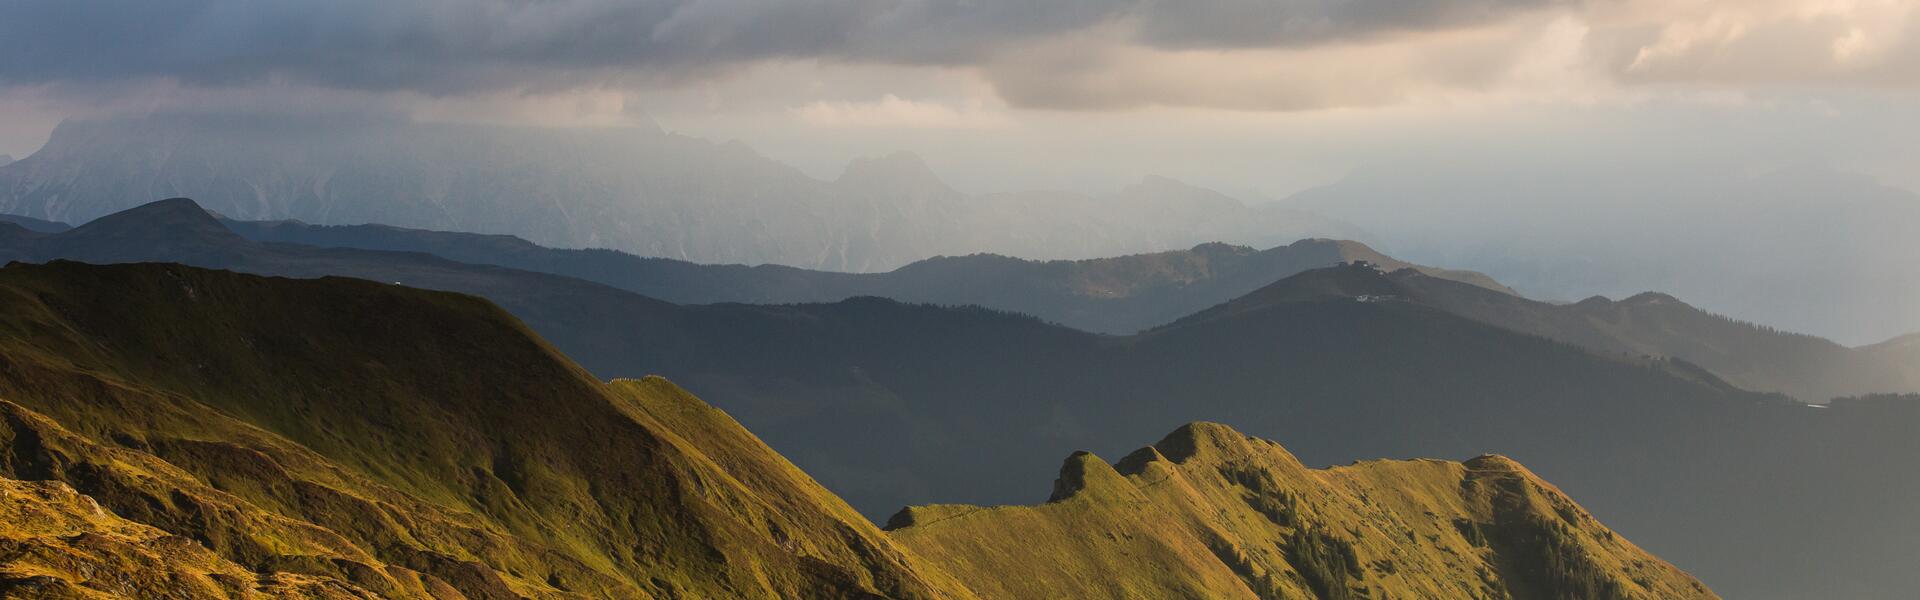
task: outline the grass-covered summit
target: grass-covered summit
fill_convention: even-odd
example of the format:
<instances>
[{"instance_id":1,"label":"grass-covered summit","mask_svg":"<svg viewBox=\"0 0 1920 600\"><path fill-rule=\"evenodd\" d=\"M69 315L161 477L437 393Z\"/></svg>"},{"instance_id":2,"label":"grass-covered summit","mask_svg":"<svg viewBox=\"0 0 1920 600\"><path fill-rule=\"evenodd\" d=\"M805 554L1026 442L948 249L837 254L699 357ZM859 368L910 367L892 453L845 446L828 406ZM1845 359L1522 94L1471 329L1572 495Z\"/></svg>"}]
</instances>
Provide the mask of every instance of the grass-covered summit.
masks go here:
<instances>
[{"instance_id":1,"label":"grass-covered summit","mask_svg":"<svg viewBox=\"0 0 1920 600\"><path fill-rule=\"evenodd\" d=\"M1321 470L1308 469L1278 444L1246 436L1222 424L1192 423L1111 465L1085 451L1068 457L1046 505L985 508L953 505L906 508L888 526L906 546L972 583L983 596L998 598L1307 598L1330 599L1385 598L1695 599L1716 597L1696 579L1625 541L1554 487L1510 459L1489 454L1462 463L1432 460L1374 461Z\"/></svg>"},{"instance_id":2,"label":"grass-covered summit","mask_svg":"<svg viewBox=\"0 0 1920 600\"><path fill-rule=\"evenodd\" d=\"M1709 597L1687 576L1613 535L1554 489L1507 461L1387 463L1309 472L1283 450L1216 425L1191 425L1112 467L1085 453L1070 459L1048 505L1031 508L913 508L884 533L727 416L660 378L598 382L496 306L473 297L345 278L278 279L164 264L102 266L58 262L0 268L0 503L0 596L68 598L790 598L1255 597L1264 598L1441 597Z\"/></svg>"},{"instance_id":3,"label":"grass-covered summit","mask_svg":"<svg viewBox=\"0 0 1920 600\"><path fill-rule=\"evenodd\" d=\"M65 262L0 269L0 476L8 480L61 482L100 508L88 523L46 527L10 520L0 531L0 588L153 597L322 590L357 596L434 598L579 597L971 597L962 587L906 553L867 521L728 418L663 380L598 382L492 304L476 298L348 279L272 279L170 265L92 266ZM164 559L181 546L204 548L187 567ZM45 537L48 532L83 532L86 538Z\"/></svg>"}]
</instances>

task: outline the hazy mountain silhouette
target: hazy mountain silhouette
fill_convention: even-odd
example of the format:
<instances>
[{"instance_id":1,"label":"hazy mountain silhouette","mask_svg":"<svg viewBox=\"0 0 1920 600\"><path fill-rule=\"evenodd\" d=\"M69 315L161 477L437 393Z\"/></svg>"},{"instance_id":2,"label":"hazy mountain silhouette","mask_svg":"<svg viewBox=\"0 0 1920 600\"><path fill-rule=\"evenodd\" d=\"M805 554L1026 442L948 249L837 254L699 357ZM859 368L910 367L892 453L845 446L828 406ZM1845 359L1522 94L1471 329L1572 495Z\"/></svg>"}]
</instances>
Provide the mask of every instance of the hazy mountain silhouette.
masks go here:
<instances>
[{"instance_id":1,"label":"hazy mountain silhouette","mask_svg":"<svg viewBox=\"0 0 1920 600\"><path fill-rule=\"evenodd\" d=\"M1480 270L1533 297L1571 301L1597 294L1620 298L1652 289L1666 292L1722 314L1830 338L1851 346L1880 340L1895 332L1920 331L1920 270L1906 267L1920 262L1920 193L1883 184L1869 177L1817 166L1798 166L1758 172L1728 165L1685 164L1619 153L1577 164L1535 163L1528 157L1441 157L1361 168L1341 182L1298 194L1281 204L1348 220L1376 235L1381 250L1406 260Z\"/></svg>"},{"instance_id":2,"label":"hazy mountain silhouette","mask_svg":"<svg viewBox=\"0 0 1920 600\"><path fill-rule=\"evenodd\" d=\"M875 298L793 306L677 305L567 277L449 261L426 254L319 248L210 236L168 244L134 238L151 260L196 259L221 268L300 277L334 274L482 295L499 303L599 377L665 374L735 415L772 446L869 516L882 518L903 504L1029 502L1054 474L1037 458L1083 449L1117 457L1137 442L1195 420L1218 421L1265 438L1282 439L1308 465L1367 458L1507 454L1555 482L1624 534L1735 598L1898 597L1894 592L1920 585L1909 565L1920 513L1907 499L1920 495L1920 479L1907 470L1829 469L1920 454L1920 403L1870 399L1822 409L1742 391L1686 361L1602 355L1382 294L1343 295L1356 286L1391 291L1397 278L1359 266L1309 271L1227 311L1217 310L1133 337L1101 336L994 310L913 305ZM20 233L0 246L16 249L10 259L45 260L59 235ZM153 214L133 221L177 222Z\"/></svg>"},{"instance_id":3,"label":"hazy mountain silhouette","mask_svg":"<svg viewBox=\"0 0 1920 600\"><path fill-rule=\"evenodd\" d=\"M934 258L883 273L849 274L773 266L701 265L668 259L641 258L613 251L548 249L514 237L414 230L375 225L319 226L290 221L254 222L228 220L225 225L250 239L322 246L424 252L463 262L497 265L582 278L677 303L776 303L831 302L862 295L945 305L970 304L1022 313L1092 332L1126 334L1157 326L1249 293L1303 271L1363 260L1389 271L1411 268L1387 294L1405 296L1422 304L1506 328L1576 344L1598 352L1679 357L1709 369L1736 385L1758 391L1779 391L1812 403L1858 394L1920 391L1920 359L1852 350L1821 338L1785 332L1712 315L1663 294L1643 294L1617 302L1598 297L1567 306L1525 299L1481 273L1410 265L1356 242L1313 239L1265 250L1208 243L1189 250L1076 261L1029 261L992 255ZM1353 296L1367 291L1332 289L1314 293Z\"/></svg>"},{"instance_id":4,"label":"hazy mountain silhouette","mask_svg":"<svg viewBox=\"0 0 1920 600\"><path fill-rule=\"evenodd\" d=\"M1265 250L1210 242L1185 250L1072 261L1035 261L985 254L927 259L884 273L854 274L777 266L703 265L670 259L644 258L615 251L549 249L512 236L417 230L378 225L322 226L293 221L260 222L225 220L224 225L250 239L321 246L423 252L462 262L503 266L582 278L677 303L747 302L758 303L832 302L858 296L880 296L904 301L954 305L971 304L1025 313L1085 330L1106 333L1131 333L1167 322L1308 269L1364 259L1390 268L1409 268L1510 293L1508 289L1482 274L1412 265L1381 254L1358 242L1311 239Z\"/></svg>"},{"instance_id":5,"label":"hazy mountain silhouette","mask_svg":"<svg viewBox=\"0 0 1920 600\"><path fill-rule=\"evenodd\" d=\"M728 417L661 378L596 382L496 306L474 298L349 279L287 280L161 264L102 266L58 262L0 268L0 362L0 545L0 595L38 597L211 598L263 596L301 598L723 597L728 598L1016 598L1084 587L1087 572L992 572L957 555L954 533L1001 548L993 556L1019 564L1093 565L1142 545L1185 554L1188 562L1100 575L1114 598L1204 590L1207 597L1346 597L1351 590L1469 590L1500 596L1713 598L1696 580L1618 537L1553 488L1504 458L1342 469L1335 478L1391 469L1400 480L1363 493L1407 501L1384 507L1334 490L1270 443L1249 441L1217 424L1183 426L1127 470L1182 477L1186 497L1207 499L1218 514L1188 504L1183 520L1162 519L1149 540L1119 540L1114 523L1055 521L1047 531L1080 543L1042 545L1020 527L973 528L922 518L898 534L884 534ZM1112 468L1077 455L1055 490L1057 510L1132 511L1127 484ZM1198 539L1203 531L1231 532L1232 539Z\"/></svg>"},{"instance_id":6,"label":"hazy mountain silhouette","mask_svg":"<svg viewBox=\"0 0 1920 600\"><path fill-rule=\"evenodd\" d=\"M1858 348L1859 351L1878 357L1885 361L1902 365L1913 365L1920 364L1920 332L1897 337L1880 343Z\"/></svg>"},{"instance_id":7,"label":"hazy mountain silhouette","mask_svg":"<svg viewBox=\"0 0 1920 600\"><path fill-rule=\"evenodd\" d=\"M6 215L0 214L0 223L13 224L28 230L37 232L48 233L63 231L72 227L62 223L48 221L15 215Z\"/></svg>"},{"instance_id":8,"label":"hazy mountain silhouette","mask_svg":"<svg viewBox=\"0 0 1920 600\"><path fill-rule=\"evenodd\" d=\"M1280 282L1191 317L1199 320L1215 314L1241 312L1276 302L1367 296L1418 304L1512 330L1575 344L1602 353L1677 357L1700 366L1744 389L1782 392L1808 402L1824 402L1835 397L1920 391L1920 357L1892 350L1899 342L1889 342L1886 350L1850 349L1823 338L1786 332L1710 314L1665 294L1642 293L1618 302L1597 296L1574 304L1550 304L1429 276L1410 269L1377 274L1365 269L1326 270Z\"/></svg>"},{"instance_id":9,"label":"hazy mountain silhouette","mask_svg":"<svg viewBox=\"0 0 1920 600\"><path fill-rule=\"evenodd\" d=\"M716 143L648 128L580 129L408 123L345 119L210 118L176 115L62 123L37 153L0 170L0 212L71 222L89 221L157 197L186 196L225 216L254 220L298 219L319 224L382 224L443 230L512 234L551 247L595 247L709 263L779 264L843 271L885 271L930 256L985 252L1036 258L1085 258L1185 248L1213 240L1267 247L1310 237L1355 238L1354 228L1293 209L1249 206L1214 192L1156 178L1107 196L1054 192L971 196L954 191L910 154L856 162L836 181L816 180L737 143Z\"/></svg>"}]
</instances>

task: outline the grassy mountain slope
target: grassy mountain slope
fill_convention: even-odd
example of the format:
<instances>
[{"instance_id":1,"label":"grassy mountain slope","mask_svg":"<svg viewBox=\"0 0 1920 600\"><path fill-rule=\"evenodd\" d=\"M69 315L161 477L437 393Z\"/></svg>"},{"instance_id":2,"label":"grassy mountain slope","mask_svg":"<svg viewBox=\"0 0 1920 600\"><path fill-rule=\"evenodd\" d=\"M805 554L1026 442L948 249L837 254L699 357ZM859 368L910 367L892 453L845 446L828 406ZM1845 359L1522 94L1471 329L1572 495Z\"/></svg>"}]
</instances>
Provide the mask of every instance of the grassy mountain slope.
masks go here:
<instances>
[{"instance_id":1,"label":"grassy mountain slope","mask_svg":"<svg viewBox=\"0 0 1920 600\"><path fill-rule=\"evenodd\" d=\"M1277 447L1214 425L1192 424L1122 464L1134 481L1084 453L1069 461L1050 505L1032 512L1078 515L1041 523L993 518L1022 508L953 515L954 506L906 510L892 535L883 534L723 414L660 378L596 383L492 305L476 299L350 279L286 280L158 264L98 266L60 262L0 268L0 404L0 596L61 598L505 598L528 597L737 598L935 598L1088 596L1092 582L1140 594L1222 597L1248 589L1305 598L1347 598L1363 587L1446 595L1502 589L1526 598L1600 590L1711 598L1700 584L1619 539L1547 485L1495 458L1480 459L1475 470L1434 462L1376 475L1358 467L1316 476ZM1083 534L1101 529L1154 552L1117 559ZM1419 533L1453 531L1443 556L1413 536L1411 508L1429 508ZM1186 502L1176 513L1150 514L1155 502ZM1316 477L1338 479L1322 489L1299 485ZM965 578L949 577L931 564L953 565ZM1467 580L1474 567L1498 572ZM1125 575L1093 569L1130 566Z\"/></svg>"},{"instance_id":2,"label":"grassy mountain slope","mask_svg":"<svg viewBox=\"0 0 1920 600\"><path fill-rule=\"evenodd\" d=\"M1084 449L1118 457L1134 444L1196 419L1223 422L1262 437L1281 439L1308 465L1383 457L1470 456L1493 451L1515 457L1567 490L1618 530L1736 598L1899 598L1898 590L1920 587L1911 537L1920 536L1920 511L1904 498L1920 497L1920 484L1904 458L1920 455L1920 404L1877 402L1815 410L1740 390L1683 361L1603 356L1411 302L1361 302L1350 296L1311 294L1223 318L1182 323L1132 337L1101 336L991 310L918 306L872 298L800 306L679 306L572 278L454 262L428 255L255 243L221 230L184 240L129 226L120 238L92 242L112 255L301 277L335 274L483 295L515 314L599 377L665 375L740 418L747 427L867 515L881 519L906 503L1026 503L1055 474L1034 458ZM31 249L25 260L47 260L52 241L0 236L0 246ZM149 213L134 220L156 224L173 220Z\"/></svg>"},{"instance_id":3,"label":"grassy mountain slope","mask_svg":"<svg viewBox=\"0 0 1920 600\"><path fill-rule=\"evenodd\" d=\"M1410 303L1359 302L1349 298L1288 302L1224 319L1181 324L1138 336L1109 339L996 312L906 305L874 299L795 307L684 306L667 321L650 320L636 337L668 343L592 346L601 369L640 369L667 374L726 409L871 516L916 499L979 504L1035 502L1034 488L1053 476L1030 457L1081 449L1119 457L1127 443L1196 419L1228 423L1261 436L1282 439L1310 465L1370 458L1508 454L1559 484L1628 536L1736 598L1790 598L1827 594L1859 598L1892 598L1914 581L1900 565L1913 551L1899 536L1920 533L1920 511L1892 500L1920 492L1920 480L1901 471L1920 444L1900 429L1920 425L1920 407L1888 405L1812 409L1742 391L1685 362L1603 356Z\"/></svg>"},{"instance_id":4,"label":"grassy mountain slope","mask_svg":"<svg viewBox=\"0 0 1920 600\"><path fill-rule=\"evenodd\" d=\"M284 572L257 573L219 556L192 539L169 534L164 530L118 517L90 497L59 481L22 481L0 477L0 546L9 558L0 564L0 593L19 598L133 598L138 597L205 598L248 597L309 598L376 597L375 591L337 579ZM458 591L442 585L431 588L416 585L405 591L420 598L431 593L443 598L460 597Z\"/></svg>"},{"instance_id":5,"label":"grassy mountain slope","mask_svg":"<svg viewBox=\"0 0 1920 600\"><path fill-rule=\"evenodd\" d=\"M931 258L882 273L839 273L778 266L704 265L669 259L639 257L615 251L549 249L515 237L415 230L376 225L320 226L290 221L259 222L223 220L223 224L250 240L330 247L422 252L462 262L493 265L581 278L676 303L748 302L753 303L833 302L856 296L879 296L903 301L953 305L971 304L1024 313L1093 332L1125 334L1165 323L1305 270L1363 259L1392 268L1408 268L1502 292L1512 291L1482 274L1417 266L1387 257L1358 242L1314 238L1264 250L1210 242L1185 250L1081 260L1034 261L988 254Z\"/></svg>"},{"instance_id":6,"label":"grassy mountain slope","mask_svg":"<svg viewBox=\"0 0 1920 600\"><path fill-rule=\"evenodd\" d=\"M477 299L355 280L277 280L168 265L90 266L58 262L44 266L12 265L0 272L0 344L5 478L63 481L119 517L201 543L220 559L254 571L392 597L608 596L641 597L964 597L964 588L903 552L865 520L723 415L660 379L600 384L494 306Z\"/></svg>"},{"instance_id":7,"label":"grassy mountain slope","mask_svg":"<svg viewBox=\"0 0 1920 600\"><path fill-rule=\"evenodd\" d=\"M892 534L920 554L944 564L989 596L999 598L1494 598L1671 599L1716 597L1696 580L1617 536L1558 490L1508 458L1486 455L1464 463L1436 461L1374 461L1324 470L1310 470L1277 444L1245 436L1221 424L1193 423L1111 465L1084 451L1068 458L1046 505L987 507L946 505L906 508L888 523ZM1030 560L1036 552L1051 560Z\"/></svg>"}]
</instances>

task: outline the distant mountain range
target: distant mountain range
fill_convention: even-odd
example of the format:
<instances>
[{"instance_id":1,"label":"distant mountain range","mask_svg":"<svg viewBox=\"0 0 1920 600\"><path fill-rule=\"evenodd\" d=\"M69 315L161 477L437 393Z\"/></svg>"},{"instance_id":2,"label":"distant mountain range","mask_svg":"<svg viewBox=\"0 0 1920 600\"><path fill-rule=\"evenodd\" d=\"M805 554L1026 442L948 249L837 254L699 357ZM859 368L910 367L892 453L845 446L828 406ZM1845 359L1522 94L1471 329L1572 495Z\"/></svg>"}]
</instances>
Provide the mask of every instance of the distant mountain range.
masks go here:
<instances>
[{"instance_id":1,"label":"distant mountain range","mask_svg":"<svg viewBox=\"0 0 1920 600\"><path fill-rule=\"evenodd\" d=\"M62 223L15 215L8 215L0 214L0 223L9 223L31 231L43 233L55 233L71 229L71 226Z\"/></svg>"},{"instance_id":2,"label":"distant mountain range","mask_svg":"<svg viewBox=\"0 0 1920 600\"><path fill-rule=\"evenodd\" d=\"M496 265L586 279L671 302L697 304L724 302L765 303L833 302L863 295L947 305L971 304L1024 313L1092 332L1125 334L1160 325L1302 271L1356 261L1369 261L1387 268L1412 268L1438 276L1510 293L1508 289L1482 274L1412 265L1381 254L1358 242L1312 238L1264 250L1212 242L1184 250L1071 261L1036 261L986 254L926 259L888 272L855 274L777 266L705 265L670 259L639 257L615 251L550 249L510 236L427 231L378 225L322 226L293 221L258 222L223 219L228 228L251 240L361 249L421 252L463 262Z\"/></svg>"},{"instance_id":3,"label":"distant mountain range","mask_svg":"<svg viewBox=\"0 0 1920 600\"><path fill-rule=\"evenodd\" d=\"M1347 277L1335 271L1321 271L1259 290L1187 319L1202 320L1216 315L1252 311L1270 304L1321 298L1361 297L1417 304L1511 330L1562 341L1607 354L1678 357L1702 367L1736 385L1749 390L1781 392L1809 402L1823 402L1833 398L1878 393L1920 391L1920 356L1895 351L1898 341L1880 347L1848 348L1819 337L1788 333L1707 313L1667 295L1649 292L1618 301L1597 297L1571 304L1551 304L1434 277L1412 270L1399 270L1374 279Z\"/></svg>"},{"instance_id":4,"label":"distant mountain range","mask_svg":"<svg viewBox=\"0 0 1920 600\"><path fill-rule=\"evenodd\" d=\"M1350 221L1374 234L1375 247L1405 260L1482 271L1534 297L1572 302L1596 294L1622 297L1657 289L1741 319L1819 335L1853 346L1880 341L1893 332L1920 331L1920 268L1920 197L1920 193L1821 165L1798 165L1758 171L1729 165L1685 164L1615 153L1603 159L1567 164L1510 156L1489 160L1449 157L1384 164L1358 170L1340 182L1297 194L1281 204Z\"/></svg>"},{"instance_id":5,"label":"distant mountain range","mask_svg":"<svg viewBox=\"0 0 1920 600\"><path fill-rule=\"evenodd\" d=\"M1920 455L1920 401L1874 397L1818 409L1739 389L1689 361L1598 354L1450 312L1436 298L1477 298L1431 278L1354 266L1306 271L1225 305L1137 336L1101 336L989 309L913 305L873 298L791 306L678 305L570 277L456 262L425 254L254 242L237 235L190 202L169 200L55 235L0 228L0 259L38 261L65 257L97 262L167 261L293 277L339 275L482 295L506 308L599 377L665 374L732 413L788 458L872 518L884 518L900 506L932 501L989 504L1038 500L1033 489L1053 476L1033 459L1081 449L1118 457L1142 440L1195 420L1215 421L1286 444L1308 465L1377 457L1466 456L1495 451L1520 459L1570 492L1619 530L1736 598L1822 597L1891 598L1920 584L1905 566L1911 537L1920 534L1920 512L1903 499L1920 496L1920 479L1906 469L1833 469Z\"/></svg>"},{"instance_id":6,"label":"distant mountain range","mask_svg":"<svg viewBox=\"0 0 1920 600\"><path fill-rule=\"evenodd\" d=\"M1355 238L1356 228L1307 213L1278 207L1253 207L1211 191L1156 177L1104 196L1049 191L969 196L947 186L915 156L903 154L854 162L836 181L818 181L735 142L721 144L647 128L599 130L415 124L356 120L312 121L158 116L60 124L42 150L0 170L0 212L77 224L158 198L189 195L220 214L247 220L298 219L315 224L384 224L416 228L510 234L552 247L601 248L708 263L776 264L850 272L889 270L926 257L984 252L1043 259L1089 258L1178 249L1216 240L1265 247L1313 237Z\"/></svg>"},{"instance_id":7,"label":"distant mountain range","mask_svg":"<svg viewBox=\"0 0 1920 600\"><path fill-rule=\"evenodd\" d=\"M1597 352L1680 357L1748 390L1783 392L1810 403L1867 393L1920 392L1920 356L1851 349L1818 337L1787 333L1714 315L1662 294L1644 293L1619 302L1597 297L1565 306L1526 299L1482 273L1413 265L1382 254L1359 242L1313 239L1264 250L1214 243L1186 250L1075 261L1031 261L991 255L931 258L885 273L851 274L772 266L702 265L668 259L642 258L614 251L548 249L514 237L415 230L375 225L319 226L292 221L260 222L224 220L225 225L248 239L319 246L421 252L463 262L501 266L582 278L676 303L780 303L833 302L863 295L944 305L974 305L1022 313L1096 333L1127 334L1158 326L1242 296L1302 271L1359 261L1367 261L1386 271L1401 271L1391 289L1376 291L1497 326L1579 345ZM1327 289L1324 294L1355 296L1368 291Z\"/></svg>"},{"instance_id":8,"label":"distant mountain range","mask_svg":"<svg viewBox=\"0 0 1920 600\"><path fill-rule=\"evenodd\" d=\"M0 590L6 597L225 598L870 598L939 599L1076 597L1343 598L1424 595L1615 599L1716 597L1695 579L1627 542L1549 485L1506 458L1371 464L1314 474L1278 447L1211 424L1188 424L1120 465L1133 479L1083 453L1070 460L1048 506L993 509L918 508L884 534L729 418L662 378L597 382L495 306L473 298L350 279L286 280L160 264L106 266L61 262L0 268L0 465ZM1152 501L1176 512L1135 519Z\"/></svg>"}]
</instances>

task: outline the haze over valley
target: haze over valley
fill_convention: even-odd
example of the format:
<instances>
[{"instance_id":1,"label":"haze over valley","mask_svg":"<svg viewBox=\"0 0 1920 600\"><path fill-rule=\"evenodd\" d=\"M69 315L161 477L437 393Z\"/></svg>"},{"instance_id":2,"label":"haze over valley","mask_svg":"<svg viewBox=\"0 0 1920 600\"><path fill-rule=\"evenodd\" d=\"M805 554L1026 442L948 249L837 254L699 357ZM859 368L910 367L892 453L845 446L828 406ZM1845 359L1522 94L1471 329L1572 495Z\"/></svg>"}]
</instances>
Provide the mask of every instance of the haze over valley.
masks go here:
<instances>
[{"instance_id":1,"label":"haze over valley","mask_svg":"<svg viewBox=\"0 0 1920 600\"><path fill-rule=\"evenodd\" d=\"M0 598L804 599L1663 600L1909 599L1920 592L1920 211L1920 7L1900 0L1015 2L1011 1L402 0L323 2L0 2Z\"/></svg>"}]
</instances>

